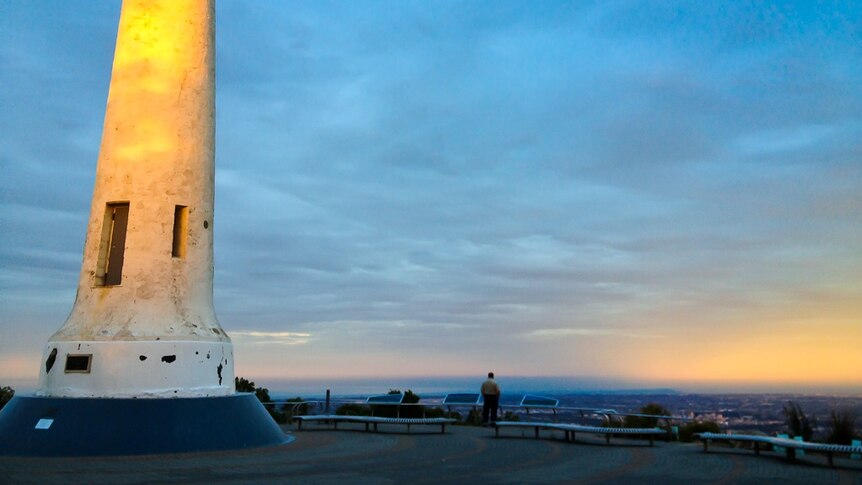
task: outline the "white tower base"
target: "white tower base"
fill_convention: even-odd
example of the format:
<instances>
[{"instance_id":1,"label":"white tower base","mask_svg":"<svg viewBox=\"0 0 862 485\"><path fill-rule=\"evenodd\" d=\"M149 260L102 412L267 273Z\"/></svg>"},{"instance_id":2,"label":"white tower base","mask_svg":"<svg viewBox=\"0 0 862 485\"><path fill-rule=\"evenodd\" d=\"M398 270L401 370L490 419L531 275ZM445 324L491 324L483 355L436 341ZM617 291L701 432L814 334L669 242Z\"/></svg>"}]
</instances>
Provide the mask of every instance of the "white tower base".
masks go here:
<instances>
[{"instance_id":1,"label":"white tower base","mask_svg":"<svg viewBox=\"0 0 862 485\"><path fill-rule=\"evenodd\" d=\"M144 398L225 396L234 393L233 351L231 342L193 341L189 340L175 341L158 340L154 341L61 341L49 342L45 354L47 358L40 376L40 389L35 395L46 397L98 397L121 398L129 397ZM80 364L89 363L86 369L68 370L69 357L78 357Z\"/></svg>"}]
</instances>

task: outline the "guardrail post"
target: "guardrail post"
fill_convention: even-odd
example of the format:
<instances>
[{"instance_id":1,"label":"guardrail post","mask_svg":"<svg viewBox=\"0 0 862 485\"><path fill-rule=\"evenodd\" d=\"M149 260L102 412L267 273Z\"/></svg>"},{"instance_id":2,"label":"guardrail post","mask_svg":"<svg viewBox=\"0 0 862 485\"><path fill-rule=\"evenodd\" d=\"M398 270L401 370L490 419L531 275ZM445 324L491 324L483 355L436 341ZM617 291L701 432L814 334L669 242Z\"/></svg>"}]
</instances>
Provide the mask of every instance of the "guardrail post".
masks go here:
<instances>
[{"instance_id":1,"label":"guardrail post","mask_svg":"<svg viewBox=\"0 0 862 485\"><path fill-rule=\"evenodd\" d=\"M804 457L805 456L805 452L803 449L800 449L796 450L796 455L800 457ZM804 441L802 437L801 436L798 436L794 437L795 442L796 441L802 442Z\"/></svg>"},{"instance_id":2,"label":"guardrail post","mask_svg":"<svg viewBox=\"0 0 862 485\"><path fill-rule=\"evenodd\" d=\"M785 452L785 448L783 447L773 445L773 451L777 453L783 453ZM790 437L786 434L777 434L776 436L779 438L788 438Z\"/></svg>"}]
</instances>

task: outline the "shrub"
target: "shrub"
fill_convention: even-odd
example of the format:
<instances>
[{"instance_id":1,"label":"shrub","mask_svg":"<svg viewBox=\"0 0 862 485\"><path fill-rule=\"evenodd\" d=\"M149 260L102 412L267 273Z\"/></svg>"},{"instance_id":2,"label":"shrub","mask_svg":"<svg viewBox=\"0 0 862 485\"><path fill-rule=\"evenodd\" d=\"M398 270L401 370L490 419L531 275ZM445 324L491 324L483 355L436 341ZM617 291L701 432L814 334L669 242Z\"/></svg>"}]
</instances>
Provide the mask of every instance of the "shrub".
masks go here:
<instances>
[{"instance_id":1,"label":"shrub","mask_svg":"<svg viewBox=\"0 0 862 485\"><path fill-rule=\"evenodd\" d=\"M412 390L408 389L404 394L404 398L402 402L405 403L410 403L414 404L419 402L421 398L418 394L415 394ZM390 390L390 394L398 394L401 392L398 390Z\"/></svg>"},{"instance_id":2,"label":"shrub","mask_svg":"<svg viewBox=\"0 0 862 485\"><path fill-rule=\"evenodd\" d=\"M237 392L255 392L255 386L254 382L241 377L235 377L235 388Z\"/></svg>"},{"instance_id":3,"label":"shrub","mask_svg":"<svg viewBox=\"0 0 862 485\"><path fill-rule=\"evenodd\" d=\"M354 403L348 403L342 405L337 408L335 415L353 416L370 416L372 413L370 407Z\"/></svg>"},{"instance_id":4,"label":"shrub","mask_svg":"<svg viewBox=\"0 0 862 485\"><path fill-rule=\"evenodd\" d=\"M604 417L601 423L601 427L618 428L623 427L624 423L617 419L609 419L608 417ZM633 426L636 427L638 426Z\"/></svg>"},{"instance_id":5,"label":"shrub","mask_svg":"<svg viewBox=\"0 0 862 485\"><path fill-rule=\"evenodd\" d=\"M783 407L783 412L785 416L788 432L791 437L801 437L805 441L810 441L813 434L813 430L814 418L809 419L805 414L799 405L791 401L788 405Z\"/></svg>"},{"instance_id":6,"label":"shrub","mask_svg":"<svg viewBox=\"0 0 862 485\"><path fill-rule=\"evenodd\" d=\"M308 404L300 397L294 397L296 398L287 399L285 403L282 407L282 412L287 420L291 420L293 416L306 415L308 412Z\"/></svg>"},{"instance_id":7,"label":"shrub","mask_svg":"<svg viewBox=\"0 0 862 485\"><path fill-rule=\"evenodd\" d=\"M254 390L255 396L262 402L272 402L267 388L259 387Z\"/></svg>"},{"instance_id":8,"label":"shrub","mask_svg":"<svg viewBox=\"0 0 862 485\"><path fill-rule=\"evenodd\" d=\"M454 411L449 411L444 413L442 417L445 417L450 418L455 420L455 424L466 424L462 422L463 417L460 412Z\"/></svg>"},{"instance_id":9,"label":"shrub","mask_svg":"<svg viewBox=\"0 0 862 485\"><path fill-rule=\"evenodd\" d=\"M406 418L421 418L423 415L423 410L421 406L400 406L400 416ZM409 389L404 392L404 398L402 402L406 404L418 404L421 398L418 394L416 394L411 390Z\"/></svg>"},{"instance_id":10,"label":"shrub","mask_svg":"<svg viewBox=\"0 0 862 485\"><path fill-rule=\"evenodd\" d=\"M446 412L443 408L439 407L434 407L430 408L425 408L425 418L441 418L448 417Z\"/></svg>"},{"instance_id":11,"label":"shrub","mask_svg":"<svg viewBox=\"0 0 862 485\"><path fill-rule=\"evenodd\" d=\"M629 428L652 428L657 426L658 422L658 418L652 418L636 416L626 416L624 419L624 427ZM648 403L640 409L639 413L641 414L661 416L666 416L670 415L669 411L662 406L656 403Z\"/></svg>"},{"instance_id":12,"label":"shrub","mask_svg":"<svg viewBox=\"0 0 862 485\"><path fill-rule=\"evenodd\" d=\"M422 418L422 408L419 406L405 406L383 405L373 405L373 414L376 416L393 418L399 416L403 418ZM408 404L415 404L419 402L421 397L409 389L404 392L404 397L401 403ZM401 394L401 390L391 388L387 394Z\"/></svg>"},{"instance_id":13,"label":"shrub","mask_svg":"<svg viewBox=\"0 0 862 485\"><path fill-rule=\"evenodd\" d=\"M515 413L510 411L505 411L501 419L503 421L520 421L520 417Z\"/></svg>"},{"instance_id":14,"label":"shrub","mask_svg":"<svg viewBox=\"0 0 862 485\"><path fill-rule=\"evenodd\" d=\"M287 423L289 418L287 414L277 409L275 405L267 405L265 407L273 419L277 423L282 424Z\"/></svg>"},{"instance_id":15,"label":"shrub","mask_svg":"<svg viewBox=\"0 0 862 485\"><path fill-rule=\"evenodd\" d=\"M464 423L464 424L474 426L480 426L483 424L482 419L482 413L481 409L471 408Z\"/></svg>"},{"instance_id":16,"label":"shrub","mask_svg":"<svg viewBox=\"0 0 862 485\"><path fill-rule=\"evenodd\" d=\"M855 416L850 410L837 411L833 410L830 414L829 429L829 434L827 438L827 442L837 444L850 445L852 440L856 438L855 427Z\"/></svg>"},{"instance_id":17,"label":"shrub","mask_svg":"<svg viewBox=\"0 0 862 485\"><path fill-rule=\"evenodd\" d=\"M272 402L267 388L260 387L256 387L254 382L241 377L235 377L235 388L237 392L253 392L257 398L262 403L267 403ZM283 423L287 422L287 416L282 412L277 409L275 405L271 404L265 404L264 406L272 417L277 423Z\"/></svg>"},{"instance_id":18,"label":"shrub","mask_svg":"<svg viewBox=\"0 0 862 485\"><path fill-rule=\"evenodd\" d=\"M701 422L691 422L681 427L679 431L679 440L685 442L691 442L695 440L695 434L705 432L720 433L720 428L717 422L711 421L705 421Z\"/></svg>"},{"instance_id":19,"label":"shrub","mask_svg":"<svg viewBox=\"0 0 862 485\"><path fill-rule=\"evenodd\" d=\"M237 392L253 392L261 402L270 402L271 399L267 388L260 387L256 387L254 382L241 377L235 377L235 388Z\"/></svg>"},{"instance_id":20,"label":"shrub","mask_svg":"<svg viewBox=\"0 0 862 485\"><path fill-rule=\"evenodd\" d=\"M0 410L11 400L15 393L14 389L5 385L4 387L0 388Z\"/></svg>"}]
</instances>

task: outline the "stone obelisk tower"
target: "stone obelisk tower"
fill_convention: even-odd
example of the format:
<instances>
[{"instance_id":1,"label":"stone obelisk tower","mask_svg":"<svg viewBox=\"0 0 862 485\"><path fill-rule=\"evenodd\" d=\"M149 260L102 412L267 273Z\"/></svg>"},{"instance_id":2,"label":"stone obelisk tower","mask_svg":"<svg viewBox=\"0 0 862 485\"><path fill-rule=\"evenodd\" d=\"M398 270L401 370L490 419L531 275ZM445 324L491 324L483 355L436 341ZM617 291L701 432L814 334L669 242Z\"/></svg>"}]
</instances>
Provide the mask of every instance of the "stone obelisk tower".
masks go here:
<instances>
[{"instance_id":1,"label":"stone obelisk tower","mask_svg":"<svg viewBox=\"0 0 862 485\"><path fill-rule=\"evenodd\" d=\"M216 319L212 299L213 251L214 109L215 95L213 6L211 1L169 0L158 1L126 0L123 4L83 260L75 305L66 323L51 338L45 350L44 362L55 361L40 374L40 394L48 396L136 397L151 396L209 396L233 394L233 346Z\"/></svg>"},{"instance_id":2,"label":"stone obelisk tower","mask_svg":"<svg viewBox=\"0 0 862 485\"><path fill-rule=\"evenodd\" d=\"M117 425L133 406L150 407L140 412L162 414L160 422L184 427L210 410L221 423L201 423L204 429L185 431L180 441L193 441L178 447L143 446L126 452L138 453L238 447L284 441L284 437L256 401L234 393L233 351L230 339L220 327L213 308L214 109L215 105L214 32L214 0L123 0L112 74L82 266L75 304L65 324L51 337L44 351L39 388L30 403L56 402L76 408L94 402L102 419L116 412ZM223 427L226 419L249 425L249 412L257 418L260 429L214 446L208 429ZM58 416L39 416L42 428L32 425L37 440L64 426ZM75 454L116 453L116 445L90 453L80 453ZM140 427L134 423L135 440L140 441ZM33 454L64 454L36 449ZM196 431L201 437L188 440ZM164 424L157 429L164 437ZM175 422L182 415L184 423Z\"/></svg>"}]
</instances>

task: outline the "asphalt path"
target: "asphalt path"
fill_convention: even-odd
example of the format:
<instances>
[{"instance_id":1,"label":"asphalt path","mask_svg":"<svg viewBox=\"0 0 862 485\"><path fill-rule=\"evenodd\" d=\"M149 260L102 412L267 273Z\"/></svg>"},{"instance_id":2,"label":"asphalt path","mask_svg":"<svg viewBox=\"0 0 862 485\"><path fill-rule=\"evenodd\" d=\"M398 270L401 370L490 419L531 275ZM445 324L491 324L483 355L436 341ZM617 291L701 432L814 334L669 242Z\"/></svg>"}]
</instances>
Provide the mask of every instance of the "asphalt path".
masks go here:
<instances>
[{"instance_id":1,"label":"asphalt path","mask_svg":"<svg viewBox=\"0 0 862 485\"><path fill-rule=\"evenodd\" d=\"M757 457L751 451L711 445L709 453L704 453L701 445L657 442L652 448L645 441L615 439L609 447L602 438L578 434L576 442L565 442L562 433L543 432L542 439L534 439L532 430L505 430L495 439L493 429L459 426L447 427L446 434L440 434L438 427L413 427L408 435L404 426L381 426L378 433L364 431L364 426L339 425L338 430L306 424L301 431L285 425L284 431L296 439L284 446L234 451L122 457L47 458L0 457L0 484L32 483L37 484L157 484L202 483L236 484L251 483L296 483L309 484L341 482L350 484L485 483L759 483L763 482L862 484L862 461L837 458L831 469L823 456L807 456L792 465L780 455L767 452Z\"/></svg>"}]
</instances>

